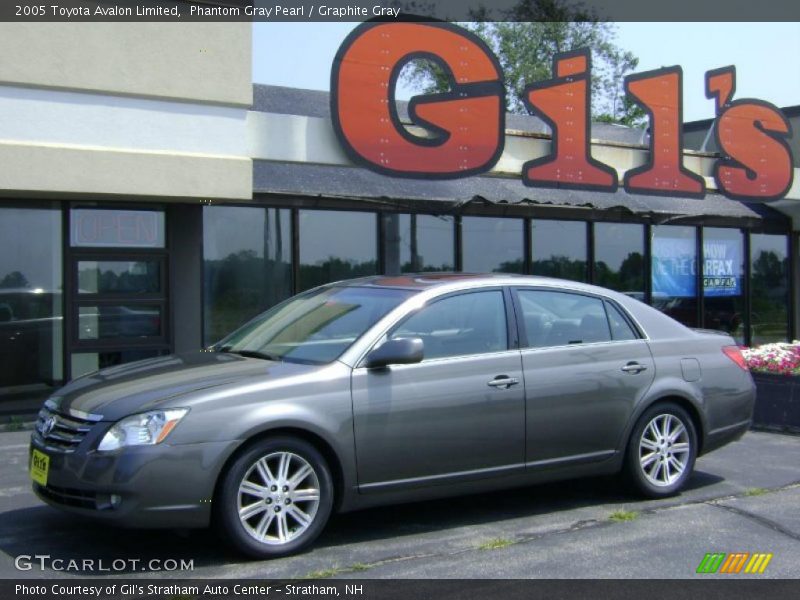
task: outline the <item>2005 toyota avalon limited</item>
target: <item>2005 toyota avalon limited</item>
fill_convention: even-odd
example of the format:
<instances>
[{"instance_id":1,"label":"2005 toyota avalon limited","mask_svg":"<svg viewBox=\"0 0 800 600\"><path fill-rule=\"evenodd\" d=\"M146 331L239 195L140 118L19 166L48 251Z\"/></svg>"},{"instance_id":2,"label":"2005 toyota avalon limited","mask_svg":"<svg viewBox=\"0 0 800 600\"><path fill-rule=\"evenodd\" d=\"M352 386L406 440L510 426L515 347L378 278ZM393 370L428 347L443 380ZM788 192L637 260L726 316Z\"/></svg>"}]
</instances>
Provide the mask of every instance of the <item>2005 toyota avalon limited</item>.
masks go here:
<instances>
[{"instance_id":1,"label":"2005 toyota avalon limited","mask_svg":"<svg viewBox=\"0 0 800 600\"><path fill-rule=\"evenodd\" d=\"M157 358L103 370L75 380L45 402L32 438L30 463L35 492L52 505L127 526L200 527L213 523L227 540L244 553L262 558L287 554L308 545L321 531L332 512L591 475L622 471L638 491L653 498L674 494L686 484L697 456L740 437L750 425L755 388L738 349L726 334L691 330L637 300L599 287L546 278L452 274L381 276L327 285L301 294L259 316L205 352Z\"/></svg>"}]
</instances>

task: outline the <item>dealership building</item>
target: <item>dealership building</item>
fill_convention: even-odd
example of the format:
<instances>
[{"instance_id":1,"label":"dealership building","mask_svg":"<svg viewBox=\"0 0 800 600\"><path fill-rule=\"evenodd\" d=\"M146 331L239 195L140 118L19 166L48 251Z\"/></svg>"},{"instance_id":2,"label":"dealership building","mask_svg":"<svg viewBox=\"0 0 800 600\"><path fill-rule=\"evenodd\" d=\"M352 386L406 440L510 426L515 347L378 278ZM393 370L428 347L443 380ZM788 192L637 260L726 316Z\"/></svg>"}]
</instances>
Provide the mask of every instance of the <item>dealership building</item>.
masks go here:
<instances>
[{"instance_id":1,"label":"dealership building","mask_svg":"<svg viewBox=\"0 0 800 600\"><path fill-rule=\"evenodd\" d=\"M689 326L724 330L746 345L797 338L800 319L800 182L795 138L795 184L783 199L767 204L741 202L716 193L711 166L719 156L708 134L711 122L686 124L684 165L705 178L708 193L703 199L528 187L519 178L523 163L550 152L550 132L537 117L507 115L504 152L491 172L450 181L387 177L352 164L332 128L328 93L252 84L250 23L126 23L0 24L0 304L0 414L28 410L64 382L96 369L163 354L199 350L287 296L329 281L379 273L449 271L530 273L590 282L627 293L659 308ZM648 132L605 124L592 125L592 156L622 173L648 161ZM783 112L793 122L800 112L793 107ZM406 106L399 106L399 117L408 124Z\"/></svg>"}]
</instances>

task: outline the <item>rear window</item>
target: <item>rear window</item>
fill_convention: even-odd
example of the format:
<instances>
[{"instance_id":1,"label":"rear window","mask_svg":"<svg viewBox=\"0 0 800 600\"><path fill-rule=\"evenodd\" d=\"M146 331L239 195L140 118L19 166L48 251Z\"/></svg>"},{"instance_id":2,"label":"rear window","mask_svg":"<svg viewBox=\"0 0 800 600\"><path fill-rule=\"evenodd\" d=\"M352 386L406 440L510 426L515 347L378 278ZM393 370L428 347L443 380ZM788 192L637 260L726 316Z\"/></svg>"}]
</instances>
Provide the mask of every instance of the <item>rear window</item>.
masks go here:
<instances>
[{"instance_id":1,"label":"rear window","mask_svg":"<svg viewBox=\"0 0 800 600\"><path fill-rule=\"evenodd\" d=\"M633 340L639 337L626 319L615 305L607 301L605 305L607 309L610 326L613 340Z\"/></svg>"},{"instance_id":2,"label":"rear window","mask_svg":"<svg viewBox=\"0 0 800 600\"><path fill-rule=\"evenodd\" d=\"M602 299L574 293L537 290L518 290L522 312L522 319L529 347L547 347L586 343L606 342L611 340L611 332Z\"/></svg>"}]
</instances>

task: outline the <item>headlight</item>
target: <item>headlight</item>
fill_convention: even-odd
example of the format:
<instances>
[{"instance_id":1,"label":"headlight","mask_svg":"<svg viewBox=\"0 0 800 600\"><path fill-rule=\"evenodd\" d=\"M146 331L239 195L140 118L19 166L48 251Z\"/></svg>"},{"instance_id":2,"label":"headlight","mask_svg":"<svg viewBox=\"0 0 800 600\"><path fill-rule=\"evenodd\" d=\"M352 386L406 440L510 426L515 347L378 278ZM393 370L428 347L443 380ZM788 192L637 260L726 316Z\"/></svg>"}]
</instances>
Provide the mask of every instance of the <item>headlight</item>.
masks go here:
<instances>
[{"instance_id":1,"label":"headlight","mask_svg":"<svg viewBox=\"0 0 800 600\"><path fill-rule=\"evenodd\" d=\"M98 451L112 451L123 447L143 445L154 445L163 441L182 418L188 413L188 409L180 409L157 410L130 416L119 421L105 434L98 447Z\"/></svg>"}]
</instances>

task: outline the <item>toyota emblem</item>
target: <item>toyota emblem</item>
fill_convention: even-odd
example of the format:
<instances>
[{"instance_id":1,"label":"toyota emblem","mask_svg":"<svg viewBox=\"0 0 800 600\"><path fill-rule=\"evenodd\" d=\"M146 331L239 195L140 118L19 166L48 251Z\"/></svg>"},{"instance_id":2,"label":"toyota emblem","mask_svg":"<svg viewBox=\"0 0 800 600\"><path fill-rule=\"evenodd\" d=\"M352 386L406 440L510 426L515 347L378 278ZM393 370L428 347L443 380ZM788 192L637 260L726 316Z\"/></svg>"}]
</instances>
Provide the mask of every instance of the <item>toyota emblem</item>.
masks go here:
<instances>
[{"instance_id":1,"label":"toyota emblem","mask_svg":"<svg viewBox=\"0 0 800 600\"><path fill-rule=\"evenodd\" d=\"M41 433L43 437L47 436L51 433L54 428L56 424L56 417L52 416L46 419L43 423L41 429Z\"/></svg>"}]
</instances>

